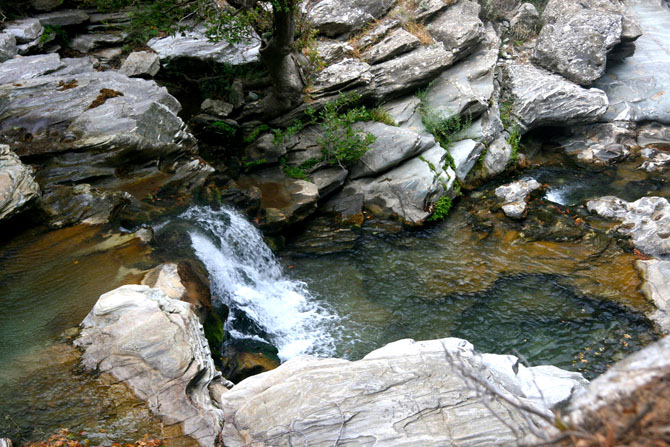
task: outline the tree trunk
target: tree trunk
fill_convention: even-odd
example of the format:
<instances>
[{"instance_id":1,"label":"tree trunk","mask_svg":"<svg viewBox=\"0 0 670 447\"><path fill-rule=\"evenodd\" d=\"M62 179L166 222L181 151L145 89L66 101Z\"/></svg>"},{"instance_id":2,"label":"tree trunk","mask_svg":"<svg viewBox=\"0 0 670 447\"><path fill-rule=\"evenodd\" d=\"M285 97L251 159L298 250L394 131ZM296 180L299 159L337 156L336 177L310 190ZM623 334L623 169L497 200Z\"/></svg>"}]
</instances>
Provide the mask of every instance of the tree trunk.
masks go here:
<instances>
[{"instance_id":1,"label":"tree trunk","mask_svg":"<svg viewBox=\"0 0 670 447\"><path fill-rule=\"evenodd\" d=\"M271 94L262 100L263 114L267 118L274 117L301 104L303 100L303 91L304 85L293 46L295 29L295 9L297 0L274 0L273 5L273 33L269 38L264 36L260 51L260 57L269 73L273 85Z\"/></svg>"}]
</instances>

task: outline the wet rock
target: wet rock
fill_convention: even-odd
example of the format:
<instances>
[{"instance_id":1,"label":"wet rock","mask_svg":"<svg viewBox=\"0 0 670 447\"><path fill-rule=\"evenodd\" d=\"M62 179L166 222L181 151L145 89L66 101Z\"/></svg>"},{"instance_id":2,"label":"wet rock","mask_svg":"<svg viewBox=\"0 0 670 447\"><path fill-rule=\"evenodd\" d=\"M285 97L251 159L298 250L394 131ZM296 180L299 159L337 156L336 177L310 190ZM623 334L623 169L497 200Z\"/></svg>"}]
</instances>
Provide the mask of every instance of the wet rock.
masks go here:
<instances>
[{"instance_id":1,"label":"wet rock","mask_svg":"<svg viewBox=\"0 0 670 447\"><path fill-rule=\"evenodd\" d=\"M374 76L374 90L372 94L377 100L392 99L414 90L426 84L436 77L454 62L453 54L444 49L443 45L432 45L425 47L421 47L411 52L372 67L372 72Z\"/></svg>"},{"instance_id":2,"label":"wet rock","mask_svg":"<svg viewBox=\"0 0 670 447\"><path fill-rule=\"evenodd\" d=\"M124 43L126 36L121 33L93 33L89 34L85 34L79 35L73 38L70 43L70 47L82 53L87 53L99 48L119 45Z\"/></svg>"},{"instance_id":3,"label":"wet rock","mask_svg":"<svg viewBox=\"0 0 670 447\"><path fill-rule=\"evenodd\" d=\"M571 127L572 136L558 142L569 155L574 156L580 161L588 163L601 164L612 164L628 157L632 148L637 145L634 126L625 122L617 122Z\"/></svg>"},{"instance_id":4,"label":"wet rock","mask_svg":"<svg viewBox=\"0 0 670 447\"><path fill-rule=\"evenodd\" d=\"M17 44L24 44L33 42L41 37L43 31L43 27L39 20L34 18L30 18L28 19L16 20L5 24L3 32L14 36Z\"/></svg>"},{"instance_id":5,"label":"wet rock","mask_svg":"<svg viewBox=\"0 0 670 447\"><path fill-rule=\"evenodd\" d=\"M340 213L345 217L360 214L362 206L381 217L396 217L401 221L411 225L420 225L432 212L432 205L441 197L451 193L456 176L454 172L446 163L446 152L438 144L434 147L394 168L377 178L367 178L356 180L350 183L330 201L332 210Z\"/></svg>"},{"instance_id":6,"label":"wet rock","mask_svg":"<svg viewBox=\"0 0 670 447\"><path fill-rule=\"evenodd\" d=\"M348 58L328 67L316 74L314 81L314 89L312 95L315 98L347 90L352 90L358 88L368 88L373 80L373 76L370 70L370 65L353 58Z\"/></svg>"},{"instance_id":7,"label":"wet rock","mask_svg":"<svg viewBox=\"0 0 670 447\"><path fill-rule=\"evenodd\" d=\"M40 189L38 184L34 181L32 168L26 166L22 163L17 155L13 153L7 145L0 145L0 221L8 218L18 213L24 209L34 200L40 196Z\"/></svg>"},{"instance_id":8,"label":"wet rock","mask_svg":"<svg viewBox=\"0 0 670 447\"><path fill-rule=\"evenodd\" d=\"M222 353L222 373L232 382L237 383L249 377L275 369L280 365L280 361L277 348L267 343L252 339L238 339L227 342L226 343Z\"/></svg>"},{"instance_id":9,"label":"wet rock","mask_svg":"<svg viewBox=\"0 0 670 447\"><path fill-rule=\"evenodd\" d=\"M382 40L367 50L362 56L363 60L373 65L388 60L412 50L420 46L420 42L418 38L403 29L398 29Z\"/></svg>"},{"instance_id":10,"label":"wet rock","mask_svg":"<svg viewBox=\"0 0 670 447\"><path fill-rule=\"evenodd\" d=\"M230 447L265 441L271 436L276 444L288 444L297 431L304 443L311 445L355 444L394 445L425 445L428 441L437 445L460 444L510 446L517 445L518 440L510 426L523 430L525 422L517 407L498 397L483 402L467 376L475 374L508 399L518 400L543 412L553 405L583 388L585 381L580 375L551 367L519 368L518 375L514 373L515 357L475 353L471 343L454 338L419 342L401 340L374 351L359 361L305 357L292 359L273 371L247 379L223 395L222 406L225 416L223 442ZM496 413L505 415L505 424L496 417ZM410 395L413 406L405 404Z\"/></svg>"},{"instance_id":11,"label":"wet rock","mask_svg":"<svg viewBox=\"0 0 670 447\"><path fill-rule=\"evenodd\" d=\"M604 409L618 408L623 410L622 405L631 409L630 405L636 405L637 399L630 400L637 392L655 384L655 389L660 390L667 389L667 383L670 373L670 337L665 337L613 365L608 371L592 381L587 388L586 392L572 400L566 412L569 421L578 427L594 419L599 420L599 412ZM626 412L622 411L619 416L625 417ZM658 393L652 391L652 395L656 396Z\"/></svg>"},{"instance_id":12,"label":"wet rock","mask_svg":"<svg viewBox=\"0 0 670 447\"><path fill-rule=\"evenodd\" d=\"M666 334L670 333L670 261L648 260L636 260L635 266L643 280L641 290L648 300L653 303L656 308L650 317L660 328Z\"/></svg>"},{"instance_id":13,"label":"wet rock","mask_svg":"<svg viewBox=\"0 0 670 447\"><path fill-rule=\"evenodd\" d=\"M322 62L327 66L331 65L338 62L353 51L353 47L346 42L342 42L330 40L320 40L317 45L317 52Z\"/></svg>"},{"instance_id":14,"label":"wet rock","mask_svg":"<svg viewBox=\"0 0 670 447\"><path fill-rule=\"evenodd\" d=\"M587 202L587 210L602 217L620 220L624 224L617 230L631 237L636 248L641 251L650 255L665 258L670 256L670 204L667 199L659 197L644 197L634 202L628 202L613 196L607 196Z\"/></svg>"},{"instance_id":15,"label":"wet rock","mask_svg":"<svg viewBox=\"0 0 670 447\"><path fill-rule=\"evenodd\" d=\"M462 62L447 69L434 80L426 91L425 102L431 114L444 119L448 119L457 115L469 115L473 117L479 116L488 109L491 97L494 91L494 72L498 56L500 41L492 27L489 27L483 36L486 40L475 53Z\"/></svg>"},{"instance_id":16,"label":"wet rock","mask_svg":"<svg viewBox=\"0 0 670 447\"><path fill-rule=\"evenodd\" d=\"M641 151L642 160L644 160L640 167L642 169L648 172L661 172L670 168L670 153L652 148L646 148Z\"/></svg>"},{"instance_id":17,"label":"wet rock","mask_svg":"<svg viewBox=\"0 0 670 447\"><path fill-rule=\"evenodd\" d=\"M485 33L485 28L479 17L480 6L477 2L469 0L461 0L450 7L443 12L429 24L427 28L432 37L437 41L442 43L445 49L454 56L454 60L458 60L464 57L470 53L475 49L477 44L483 40Z\"/></svg>"},{"instance_id":18,"label":"wet rock","mask_svg":"<svg viewBox=\"0 0 670 447\"><path fill-rule=\"evenodd\" d=\"M622 15L610 14L600 11L584 11L571 16L563 17L554 23L545 24L542 29L536 42L533 54L533 62L578 84L588 86L604 74L608 54L615 45L619 43L622 31Z\"/></svg>"},{"instance_id":19,"label":"wet rock","mask_svg":"<svg viewBox=\"0 0 670 447\"><path fill-rule=\"evenodd\" d=\"M649 122L651 123L645 123L639 126L637 132L637 144L642 147L652 146L661 149L670 149L670 125L666 125L661 123Z\"/></svg>"},{"instance_id":20,"label":"wet rock","mask_svg":"<svg viewBox=\"0 0 670 447\"><path fill-rule=\"evenodd\" d=\"M643 30L643 35L635 41L635 53L622 62L609 65L607 73L593 85L606 92L610 102L610 106L604 118L607 121L654 121L670 123L670 96L667 92L667 87L670 83L670 59L665 42L670 41L670 27L666 26L670 18L670 9L664 7L654 0L643 0L630 3L629 8Z\"/></svg>"},{"instance_id":21,"label":"wet rock","mask_svg":"<svg viewBox=\"0 0 670 447\"><path fill-rule=\"evenodd\" d=\"M189 59L204 62L211 62L219 64L237 66L247 66L255 64L260 61L259 57L260 39L253 30L249 30L249 37L241 42L233 44L229 43L224 40L219 42L211 42L206 36L206 29L202 26L197 26L183 34L179 33L173 36L152 39L146 44L158 54L163 66L182 61L188 64Z\"/></svg>"},{"instance_id":22,"label":"wet rock","mask_svg":"<svg viewBox=\"0 0 670 447\"><path fill-rule=\"evenodd\" d=\"M214 445L221 428L222 412L214 403L210 392L216 389L218 401L224 388L211 385L222 382L222 378L214 366L202 326L188 303L171 299L161 290L139 285L124 286L102 295L82 324L81 336L74 342L83 349L82 363L86 368L110 374L118 380L127 383L139 398L147 401L150 409L162 418L165 424L182 424L184 434L194 437L203 447Z\"/></svg>"},{"instance_id":23,"label":"wet rock","mask_svg":"<svg viewBox=\"0 0 670 447\"><path fill-rule=\"evenodd\" d=\"M383 16L397 4L395 0L384 1L370 0L322 0L315 3L308 9L306 18L319 32L327 36L335 36L360 30L365 25L375 19Z\"/></svg>"},{"instance_id":24,"label":"wet rock","mask_svg":"<svg viewBox=\"0 0 670 447\"><path fill-rule=\"evenodd\" d=\"M97 225L109 222L116 218L123 208L129 204L132 198L127 192L118 192L104 191L93 188L88 184L81 184L73 187L69 186L56 185L47 189L39 202L40 208L48 218L50 226L57 228L78 224Z\"/></svg>"},{"instance_id":25,"label":"wet rock","mask_svg":"<svg viewBox=\"0 0 670 447\"><path fill-rule=\"evenodd\" d=\"M160 61L157 54L144 51L134 52L128 55L118 71L130 77L152 77L156 75L160 69Z\"/></svg>"},{"instance_id":26,"label":"wet rock","mask_svg":"<svg viewBox=\"0 0 670 447\"><path fill-rule=\"evenodd\" d=\"M16 44L16 40L14 36L10 34L6 33L0 33L0 63L11 59L16 56L18 52Z\"/></svg>"},{"instance_id":27,"label":"wet rock","mask_svg":"<svg viewBox=\"0 0 670 447\"><path fill-rule=\"evenodd\" d=\"M424 152L437 144L432 136L425 135L423 136L403 128L396 127L377 122L355 123L354 128L359 131L372 134L376 137L375 142L371 144L369 150L351 167L350 178L354 179L377 175L386 171L406 160Z\"/></svg>"},{"instance_id":28,"label":"wet rock","mask_svg":"<svg viewBox=\"0 0 670 447\"><path fill-rule=\"evenodd\" d=\"M321 198L325 198L340 188L344 183L348 176L348 172L346 169L339 167L328 167L330 168L320 169L310 174L311 181L317 186L320 199Z\"/></svg>"},{"instance_id":29,"label":"wet rock","mask_svg":"<svg viewBox=\"0 0 670 447\"><path fill-rule=\"evenodd\" d=\"M89 19L89 15L85 12L79 9L62 9L57 11L41 14L36 17L43 26L49 25L50 26L57 26L61 27L65 26L78 25L87 22Z\"/></svg>"},{"instance_id":30,"label":"wet rock","mask_svg":"<svg viewBox=\"0 0 670 447\"><path fill-rule=\"evenodd\" d=\"M508 63L503 66L507 87L513 103L511 113L521 127L525 130L544 125L559 125L564 126L570 124L598 121L606 112L609 104L607 96L603 91L595 88L585 89L557 75L531 65L524 65L516 63Z\"/></svg>"},{"instance_id":31,"label":"wet rock","mask_svg":"<svg viewBox=\"0 0 670 447\"><path fill-rule=\"evenodd\" d=\"M201 105L201 111L207 114L212 115L218 118L226 118L233 110L233 105L224 101L212 99L208 98L209 99L205 99Z\"/></svg>"},{"instance_id":32,"label":"wet rock","mask_svg":"<svg viewBox=\"0 0 670 447\"><path fill-rule=\"evenodd\" d=\"M528 180L521 180L496 188L495 193L498 198L504 202L502 208L504 213L510 218L519 219L523 217L526 209L526 201L532 192L542 187L540 183L533 179Z\"/></svg>"}]
</instances>

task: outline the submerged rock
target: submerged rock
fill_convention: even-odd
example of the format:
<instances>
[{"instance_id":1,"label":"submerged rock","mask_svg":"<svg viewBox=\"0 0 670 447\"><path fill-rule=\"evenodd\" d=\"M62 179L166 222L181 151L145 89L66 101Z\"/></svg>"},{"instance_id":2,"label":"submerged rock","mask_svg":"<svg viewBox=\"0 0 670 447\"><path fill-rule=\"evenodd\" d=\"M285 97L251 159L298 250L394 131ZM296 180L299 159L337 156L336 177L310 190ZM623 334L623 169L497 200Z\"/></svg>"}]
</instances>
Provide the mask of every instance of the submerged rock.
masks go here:
<instances>
[{"instance_id":1,"label":"submerged rock","mask_svg":"<svg viewBox=\"0 0 670 447\"><path fill-rule=\"evenodd\" d=\"M123 208L131 202L132 196L126 192L120 192L104 191L92 188L88 183L72 186L55 185L46 190L39 203L39 207L47 216L52 227L59 228L80 223L88 225L98 225L106 223L112 220L121 212Z\"/></svg>"},{"instance_id":2,"label":"submerged rock","mask_svg":"<svg viewBox=\"0 0 670 447\"><path fill-rule=\"evenodd\" d=\"M601 118L606 112L609 104L607 96L603 91L595 88L585 89L557 75L531 65L525 65L517 63L507 63L504 67L506 86L509 90L512 107L511 113L524 130L545 125L559 125L563 126L576 123L593 122Z\"/></svg>"},{"instance_id":3,"label":"submerged rock","mask_svg":"<svg viewBox=\"0 0 670 447\"><path fill-rule=\"evenodd\" d=\"M670 257L670 204L667 199L659 197L644 197L634 202L628 202L613 196L607 196L587 202L587 209L591 212L606 218L619 219L624 224L619 228L620 232L631 237L634 244L640 251L650 255L665 258Z\"/></svg>"},{"instance_id":4,"label":"submerged rock","mask_svg":"<svg viewBox=\"0 0 670 447\"><path fill-rule=\"evenodd\" d=\"M126 382L139 398L147 401L150 409L161 417L165 424L182 424L184 434L193 437L204 447L214 446L221 427L223 412L215 404L226 390L223 379L214 366L202 326L188 303L171 299L162 290L136 285L127 285L102 295L82 324L81 336L74 343L83 349L82 363L88 369L109 373L118 380Z\"/></svg>"},{"instance_id":5,"label":"submerged rock","mask_svg":"<svg viewBox=\"0 0 670 447\"><path fill-rule=\"evenodd\" d=\"M643 293L654 305L657 309L649 316L660 328L665 334L670 334L670 261L648 260L636 260L635 266L643 280L641 288Z\"/></svg>"},{"instance_id":6,"label":"submerged rock","mask_svg":"<svg viewBox=\"0 0 670 447\"><path fill-rule=\"evenodd\" d=\"M224 444L231 447L271 441L275 445L289 445L292 441L314 446L339 444L410 445L448 445L452 444L514 446L519 442L513 430L528 434L527 423L539 425L535 418L526 419L518 408L499 396L528 405L542 412L583 389L585 382L581 375L546 366L531 368L518 365L516 357L485 354L476 354L471 344L464 340L452 338L420 342L401 340L372 352L361 360L354 362L338 359L322 359L303 357L292 359L273 371L252 377L237 385L223 396L222 405L225 416L223 435ZM480 392L489 388L500 394L482 398Z\"/></svg>"},{"instance_id":7,"label":"submerged rock","mask_svg":"<svg viewBox=\"0 0 670 447\"><path fill-rule=\"evenodd\" d=\"M26 166L22 163L17 155L13 153L7 145L0 145L0 221L8 218L20 212L34 200L40 196L40 189L33 176L32 168Z\"/></svg>"},{"instance_id":8,"label":"submerged rock","mask_svg":"<svg viewBox=\"0 0 670 447\"><path fill-rule=\"evenodd\" d=\"M526 201L532 192L543 187L540 183L533 179L528 180L521 180L505 185L498 187L495 191L496 196L505 203L502 206L503 211L508 217L518 219L522 218L526 209Z\"/></svg>"}]
</instances>

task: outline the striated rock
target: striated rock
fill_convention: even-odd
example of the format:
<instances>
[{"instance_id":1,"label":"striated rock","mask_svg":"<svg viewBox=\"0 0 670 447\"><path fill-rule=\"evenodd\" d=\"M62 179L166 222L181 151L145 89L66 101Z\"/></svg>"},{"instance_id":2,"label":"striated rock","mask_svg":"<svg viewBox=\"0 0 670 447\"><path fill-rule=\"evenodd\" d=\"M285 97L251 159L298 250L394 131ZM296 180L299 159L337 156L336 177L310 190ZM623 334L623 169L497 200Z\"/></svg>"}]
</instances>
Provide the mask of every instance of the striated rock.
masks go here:
<instances>
[{"instance_id":1,"label":"striated rock","mask_svg":"<svg viewBox=\"0 0 670 447\"><path fill-rule=\"evenodd\" d=\"M40 189L33 177L32 168L26 166L22 163L17 155L13 153L7 145L0 145L0 221L8 218L20 212L35 199L40 196Z\"/></svg>"},{"instance_id":2,"label":"striated rock","mask_svg":"<svg viewBox=\"0 0 670 447\"><path fill-rule=\"evenodd\" d=\"M667 383L670 373L670 337L665 337L613 365L608 371L592 381L585 392L571 401L567 411L568 420L577 427L593 418L599 419L597 414L604 409L614 409L625 410L619 413L621 418L634 416L626 413L625 408L635 408L637 398L630 402L630 398L635 396L638 392L655 384L656 390L667 390ZM652 391L652 396L659 394Z\"/></svg>"},{"instance_id":3,"label":"striated rock","mask_svg":"<svg viewBox=\"0 0 670 447\"><path fill-rule=\"evenodd\" d=\"M315 172L310 174L311 181L317 186L320 199L321 198L325 198L340 188L344 183L348 176L348 172L346 169L339 167L328 167L330 168L320 169Z\"/></svg>"},{"instance_id":4,"label":"striated rock","mask_svg":"<svg viewBox=\"0 0 670 447\"><path fill-rule=\"evenodd\" d=\"M665 42L670 41L670 27L666 26L670 18L670 9L664 7L656 0L636 0L629 5L632 14L644 31L643 35L635 41L635 53L620 63L609 64L607 73L593 85L605 91L609 99L610 106L604 118L607 121L653 121L670 123L670 97L667 86L670 85L670 59Z\"/></svg>"},{"instance_id":5,"label":"striated rock","mask_svg":"<svg viewBox=\"0 0 670 447\"><path fill-rule=\"evenodd\" d=\"M438 14L442 12L450 6L450 2L446 2L443 0L424 0L417 3L415 8L412 12L414 17L417 22L426 22L434 19Z\"/></svg>"},{"instance_id":6,"label":"striated rock","mask_svg":"<svg viewBox=\"0 0 670 447\"><path fill-rule=\"evenodd\" d=\"M667 199L659 197L644 197L634 202L628 202L613 196L607 196L587 202L587 209L592 213L598 214L602 217L620 220L624 224L619 228L620 232L630 236L635 246L642 252L663 258L670 256L670 204Z\"/></svg>"},{"instance_id":7,"label":"striated rock","mask_svg":"<svg viewBox=\"0 0 670 447\"><path fill-rule=\"evenodd\" d=\"M46 75L61 75L76 74L94 71L92 62L87 58L65 58L61 59L58 54L54 53L50 54L20 57L15 58L0 64L0 84L7 84L30 79ZM20 85L16 85L13 87L20 87Z\"/></svg>"},{"instance_id":8,"label":"striated rock","mask_svg":"<svg viewBox=\"0 0 670 447\"><path fill-rule=\"evenodd\" d=\"M579 161L597 164L611 164L622 160L628 157L632 148L637 145L635 128L630 123L620 122L571 127L572 136L558 141L562 148L571 156L576 156Z\"/></svg>"},{"instance_id":9,"label":"striated rock","mask_svg":"<svg viewBox=\"0 0 670 447\"><path fill-rule=\"evenodd\" d=\"M16 44L16 40L14 36L10 34L6 33L0 33L0 63L11 59L16 56L18 52Z\"/></svg>"},{"instance_id":10,"label":"striated rock","mask_svg":"<svg viewBox=\"0 0 670 447\"><path fill-rule=\"evenodd\" d=\"M384 103L381 107L394 121L399 127L406 128L414 132L428 134L422 123L420 110L421 100L415 95L410 95Z\"/></svg>"},{"instance_id":11,"label":"striated rock","mask_svg":"<svg viewBox=\"0 0 670 447\"><path fill-rule=\"evenodd\" d=\"M394 29L400 26L401 22L399 20L388 17L384 19L368 32L367 32L357 40L357 48L364 49L375 44L385 37Z\"/></svg>"},{"instance_id":12,"label":"striated rock","mask_svg":"<svg viewBox=\"0 0 670 447\"><path fill-rule=\"evenodd\" d=\"M507 142L508 134L503 133L490 143L488 147L482 163L483 169L483 174L484 178L492 177L501 173L504 172L511 158L513 151L511 145Z\"/></svg>"},{"instance_id":13,"label":"striated rock","mask_svg":"<svg viewBox=\"0 0 670 447\"><path fill-rule=\"evenodd\" d=\"M485 36L486 40L477 51L465 60L447 69L431 83L425 94L425 102L430 112L440 118L447 119L457 115L463 115L478 116L488 109L491 97L494 91L494 73L498 56L500 41L492 27L489 27Z\"/></svg>"},{"instance_id":14,"label":"striated rock","mask_svg":"<svg viewBox=\"0 0 670 447\"><path fill-rule=\"evenodd\" d=\"M380 63L412 50L420 46L420 42L417 37L403 29L398 29L363 53L362 59L371 64L375 64Z\"/></svg>"},{"instance_id":15,"label":"striated rock","mask_svg":"<svg viewBox=\"0 0 670 447\"><path fill-rule=\"evenodd\" d=\"M375 351L358 361L301 357L290 360L274 370L245 380L223 395L222 406L225 416L222 443L232 447L267 442L272 439L272 445L288 445L300 438L303 444L313 446L352 445L480 445L517 446L519 441L512 430L527 434L526 420L533 425L539 422L526 419L519 409L497 395L490 396L485 403L478 392L484 387L471 377L478 377L489 387L514 402L522 402L542 412L583 388L585 381L579 374L566 372L553 367L526 368L519 364L518 375L513 372L516 357L475 353L471 344L464 340L452 338L428 341L400 340Z\"/></svg>"},{"instance_id":16,"label":"striated rock","mask_svg":"<svg viewBox=\"0 0 670 447\"><path fill-rule=\"evenodd\" d=\"M214 366L201 324L188 303L171 299L161 290L138 285L127 285L102 295L83 322L81 335L74 343L83 349L82 363L86 368L110 374L118 380L126 382L140 399L147 401L150 409L162 418L163 422L168 425L181 423L185 435L194 437L203 447L214 445L221 428L222 412L212 400L218 401L225 389L222 385L223 380Z\"/></svg>"},{"instance_id":17,"label":"striated rock","mask_svg":"<svg viewBox=\"0 0 670 447\"><path fill-rule=\"evenodd\" d=\"M322 62L327 66L333 65L349 54L353 51L353 47L346 42L342 42L324 39L319 41L317 45L317 52Z\"/></svg>"},{"instance_id":18,"label":"striated rock","mask_svg":"<svg viewBox=\"0 0 670 447\"><path fill-rule=\"evenodd\" d=\"M666 125L659 123L649 122L651 123L645 123L639 126L637 132L637 144L642 147L653 146L662 149L670 148L670 125Z\"/></svg>"},{"instance_id":19,"label":"striated rock","mask_svg":"<svg viewBox=\"0 0 670 447\"><path fill-rule=\"evenodd\" d=\"M222 371L228 379L235 383L237 383L251 376L275 369L280 365L280 361L277 348L265 342L252 339L234 339L226 342L222 354Z\"/></svg>"},{"instance_id":20,"label":"striated rock","mask_svg":"<svg viewBox=\"0 0 670 447\"><path fill-rule=\"evenodd\" d=\"M442 45L432 45L427 47L421 47L411 52L372 67L372 72L374 76L374 90L371 94L378 100L391 99L418 88L426 84L436 77L445 69L454 63L453 55L445 50Z\"/></svg>"},{"instance_id":21,"label":"striated rock","mask_svg":"<svg viewBox=\"0 0 670 447\"><path fill-rule=\"evenodd\" d=\"M78 25L87 22L90 18L87 13L79 9L60 9L57 11L41 14L36 17L43 26L65 26Z\"/></svg>"},{"instance_id":22,"label":"striated rock","mask_svg":"<svg viewBox=\"0 0 670 447\"><path fill-rule=\"evenodd\" d=\"M442 43L447 51L453 54L454 60L458 60L464 57L470 53L475 49L477 44L483 40L485 36L485 28L479 17L480 6L476 1L466 0L461 0L451 6L443 12L429 24L427 28L432 37L437 41Z\"/></svg>"},{"instance_id":23,"label":"striated rock","mask_svg":"<svg viewBox=\"0 0 670 447\"><path fill-rule=\"evenodd\" d=\"M652 148L646 148L641 151L642 160L644 160L640 167L642 169L648 172L660 172L670 168L670 153Z\"/></svg>"},{"instance_id":24,"label":"striated rock","mask_svg":"<svg viewBox=\"0 0 670 447\"><path fill-rule=\"evenodd\" d=\"M543 187L535 179L521 180L496 188L495 193L498 198L505 203L502 207L503 211L508 217L516 219L522 218L526 209L526 201L532 192Z\"/></svg>"},{"instance_id":25,"label":"striated rock","mask_svg":"<svg viewBox=\"0 0 670 447\"><path fill-rule=\"evenodd\" d=\"M43 27L39 20L34 18L30 18L26 19L18 20L6 23L4 27L3 33L9 34L14 36L17 44L24 44L34 42L35 40L39 40L43 32Z\"/></svg>"},{"instance_id":26,"label":"striated rock","mask_svg":"<svg viewBox=\"0 0 670 447\"><path fill-rule=\"evenodd\" d=\"M144 51L132 52L125 60L119 70L119 72L130 77L152 77L156 75L160 69L160 61L157 54Z\"/></svg>"},{"instance_id":27,"label":"striated rock","mask_svg":"<svg viewBox=\"0 0 670 447\"><path fill-rule=\"evenodd\" d=\"M506 63L504 67L504 74L512 103L511 113L523 130L545 125L564 125L596 121L606 113L609 104L607 96L602 90L593 88L586 90L557 75L531 65L524 65L516 63Z\"/></svg>"},{"instance_id":28,"label":"striated rock","mask_svg":"<svg viewBox=\"0 0 670 447\"><path fill-rule=\"evenodd\" d=\"M124 43L126 36L122 33L91 33L89 34L85 34L79 35L73 38L70 43L71 48L82 53L90 52L99 48L119 45Z\"/></svg>"},{"instance_id":29,"label":"striated rock","mask_svg":"<svg viewBox=\"0 0 670 447\"><path fill-rule=\"evenodd\" d=\"M546 24L542 29L536 42L532 57L535 64L559 74L580 85L588 86L604 74L607 59L607 55L620 40L622 29L622 19L620 15L610 14L599 11L583 11L583 12L561 19L554 23Z\"/></svg>"},{"instance_id":30,"label":"striated rock","mask_svg":"<svg viewBox=\"0 0 670 447\"><path fill-rule=\"evenodd\" d=\"M236 66L244 66L256 64L260 61L259 57L260 39L253 30L249 30L248 37L241 42L232 44L225 41L211 42L206 36L206 29L202 26L197 26L183 34L179 33L173 36L152 39L146 44L157 53L163 65L182 61L186 63L193 60Z\"/></svg>"},{"instance_id":31,"label":"striated rock","mask_svg":"<svg viewBox=\"0 0 670 447\"><path fill-rule=\"evenodd\" d=\"M480 155L484 149L484 145L476 141L469 139L454 142L448 149L456 167L455 171L457 176L460 180L464 180L470 171L474 166Z\"/></svg>"},{"instance_id":32,"label":"striated rock","mask_svg":"<svg viewBox=\"0 0 670 447\"><path fill-rule=\"evenodd\" d=\"M396 217L407 224L414 225L422 224L432 211L431 207L441 197L451 193L456 176L454 172L446 163L446 152L438 145L394 168L376 179L368 178L356 180L348 184L331 202L331 209L346 216L362 213L361 206L383 217Z\"/></svg>"},{"instance_id":33,"label":"striated rock","mask_svg":"<svg viewBox=\"0 0 670 447\"><path fill-rule=\"evenodd\" d=\"M95 225L103 224L111 221L131 202L132 196L126 192L114 192L95 189L88 184L72 186L55 185L46 190L39 203L40 208L48 217L50 226L57 228L78 224Z\"/></svg>"},{"instance_id":34,"label":"striated rock","mask_svg":"<svg viewBox=\"0 0 670 447\"><path fill-rule=\"evenodd\" d=\"M350 172L350 178L354 179L377 175L384 172L406 160L428 150L436 145L435 139L431 136L427 135L422 136L409 130L376 122L355 123L354 128L359 131L372 134L376 137L375 141L357 163L352 166Z\"/></svg>"},{"instance_id":35,"label":"striated rock","mask_svg":"<svg viewBox=\"0 0 670 447\"><path fill-rule=\"evenodd\" d=\"M375 0L321 0L314 3L308 9L306 18L319 32L327 36L335 36L360 30L365 25L375 19L383 16L396 5L396 0L381 1Z\"/></svg>"},{"instance_id":36,"label":"striated rock","mask_svg":"<svg viewBox=\"0 0 670 447\"><path fill-rule=\"evenodd\" d=\"M333 65L332 65L317 73L314 79L314 88L312 94L314 98L324 96L346 90L352 90L358 88L369 88L373 80L373 76L370 70L370 65L353 58L347 58Z\"/></svg>"},{"instance_id":37,"label":"striated rock","mask_svg":"<svg viewBox=\"0 0 670 447\"><path fill-rule=\"evenodd\" d=\"M664 333L670 334L670 261L648 260L636 260L635 266L643 280L641 290L648 300L653 303L656 308L654 312L650 314L650 319L656 323Z\"/></svg>"}]
</instances>

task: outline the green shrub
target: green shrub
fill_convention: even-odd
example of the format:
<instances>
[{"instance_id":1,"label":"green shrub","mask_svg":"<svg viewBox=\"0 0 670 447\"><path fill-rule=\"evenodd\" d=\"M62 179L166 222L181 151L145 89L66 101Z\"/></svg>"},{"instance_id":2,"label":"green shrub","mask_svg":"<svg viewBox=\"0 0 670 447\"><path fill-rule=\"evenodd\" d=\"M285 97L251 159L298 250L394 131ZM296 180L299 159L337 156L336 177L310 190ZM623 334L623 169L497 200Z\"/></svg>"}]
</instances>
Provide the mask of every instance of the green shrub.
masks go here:
<instances>
[{"instance_id":1,"label":"green shrub","mask_svg":"<svg viewBox=\"0 0 670 447\"><path fill-rule=\"evenodd\" d=\"M216 131L216 132L227 136L232 137L237 133L237 129L233 127L229 124L224 121L218 120L209 124L209 127Z\"/></svg>"},{"instance_id":2,"label":"green shrub","mask_svg":"<svg viewBox=\"0 0 670 447\"><path fill-rule=\"evenodd\" d=\"M517 127L515 125L510 131L508 136L507 141L510 145L512 149L511 155L507 165L509 167L513 166L517 162L518 158L518 154L520 142L522 136Z\"/></svg>"},{"instance_id":3,"label":"green shrub","mask_svg":"<svg viewBox=\"0 0 670 447\"><path fill-rule=\"evenodd\" d=\"M438 201L434 204L434 208L433 212L427 220L433 222L444 220L448 216L449 212L452 207L452 201L448 196L443 196L438 199Z\"/></svg>"}]
</instances>

